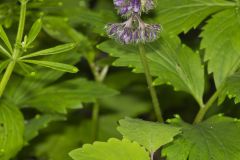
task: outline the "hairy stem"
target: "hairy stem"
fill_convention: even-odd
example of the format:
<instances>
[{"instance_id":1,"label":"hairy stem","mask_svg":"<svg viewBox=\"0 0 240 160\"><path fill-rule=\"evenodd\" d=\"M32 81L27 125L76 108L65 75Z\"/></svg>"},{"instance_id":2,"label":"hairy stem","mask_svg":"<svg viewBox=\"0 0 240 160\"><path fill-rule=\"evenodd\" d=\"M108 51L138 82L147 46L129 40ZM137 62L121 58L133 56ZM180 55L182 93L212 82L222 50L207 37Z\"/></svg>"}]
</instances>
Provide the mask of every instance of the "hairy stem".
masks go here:
<instances>
[{"instance_id":1,"label":"hairy stem","mask_svg":"<svg viewBox=\"0 0 240 160\"><path fill-rule=\"evenodd\" d=\"M220 89L216 91L209 100L203 107L201 107L198 113L195 118L194 123L195 124L201 122L203 119L208 110L212 107L213 103L217 100L220 90Z\"/></svg>"},{"instance_id":2,"label":"hairy stem","mask_svg":"<svg viewBox=\"0 0 240 160\"><path fill-rule=\"evenodd\" d=\"M145 52L145 49L143 45L141 43L139 46L140 58L142 63L146 78L148 85L148 86L152 100L152 102L154 109L156 117L159 122L163 122L162 112L161 111L160 106L157 95L156 91L152 83L153 82L152 80L152 76L151 76L149 67L147 59Z\"/></svg>"},{"instance_id":3,"label":"hairy stem","mask_svg":"<svg viewBox=\"0 0 240 160\"><path fill-rule=\"evenodd\" d=\"M10 78L15 67L17 60L21 52L21 51L20 47L23 36L24 29L26 16L26 9L27 1L23 0L21 2L21 4L20 17L18 29L16 40L16 41L11 61L8 65L6 70L0 83L0 97L2 97L2 96Z\"/></svg>"}]
</instances>

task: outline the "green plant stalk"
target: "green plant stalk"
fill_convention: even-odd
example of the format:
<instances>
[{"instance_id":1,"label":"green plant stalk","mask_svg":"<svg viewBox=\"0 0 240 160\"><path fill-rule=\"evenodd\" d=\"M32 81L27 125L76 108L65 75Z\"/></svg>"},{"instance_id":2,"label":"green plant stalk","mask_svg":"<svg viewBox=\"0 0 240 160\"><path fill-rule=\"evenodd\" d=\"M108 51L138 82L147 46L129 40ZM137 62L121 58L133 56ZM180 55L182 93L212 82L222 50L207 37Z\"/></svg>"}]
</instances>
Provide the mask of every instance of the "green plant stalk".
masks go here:
<instances>
[{"instance_id":1,"label":"green plant stalk","mask_svg":"<svg viewBox=\"0 0 240 160\"><path fill-rule=\"evenodd\" d=\"M94 104L92 112L92 141L95 142L93 141L97 140L99 128L99 114L100 108L99 103L97 100Z\"/></svg>"},{"instance_id":2,"label":"green plant stalk","mask_svg":"<svg viewBox=\"0 0 240 160\"><path fill-rule=\"evenodd\" d=\"M139 46L140 58L142 63L146 78L148 85L148 86L152 100L152 102L154 109L156 117L159 122L163 122L162 112L161 111L160 106L157 95L156 91L153 85L153 83L152 76L151 76L149 67L147 59L145 52L145 48L144 48L143 44L140 44Z\"/></svg>"},{"instance_id":3,"label":"green plant stalk","mask_svg":"<svg viewBox=\"0 0 240 160\"><path fill-rule=\"evenodd\" d=\"M212 106L213 104L217 99L220 92L220 89L218 89L212 96L206 104L201 107L195 118L194 123L195 124L196 124L202 121L204 117L207 112Z\"/></svg>"},{"instance_id":4,"label":"green plant stalk","mask_svg":"<svg viewBox=\"0 0 240 160\"><path fill-rule=\"evenodd\" d=\"M20 19L19 22L18 30L16 39L16 43L14 48L13 55L11 61L8 65L6 70L0 83L0 97L2 97L2 96L10 78L14 69L18 58L21 52L21 51L20 47L23 36L24 29L26 16L26 11L27 1L23 1L25 0L21 1Z\"/></svg>"},{"instance_id":5,"label":"green plant stalk","mask_svg":"<svg viewBox=\"0 0 240 160\"><path fill-rule=\"evenodd\" d=\"M99 117L100 107L99 102L97 99L93 106L92 115L92 141L95 142L93 141L97 140L98 136L99 126ZM88 61L89 65L93 75L94 75L94 78L96 82L102 83L102 82L105 78L107 74L108 70L108 66L103 69L101 73L98 72L96 65L89 60Z\"/></svg>"}]
</instances>

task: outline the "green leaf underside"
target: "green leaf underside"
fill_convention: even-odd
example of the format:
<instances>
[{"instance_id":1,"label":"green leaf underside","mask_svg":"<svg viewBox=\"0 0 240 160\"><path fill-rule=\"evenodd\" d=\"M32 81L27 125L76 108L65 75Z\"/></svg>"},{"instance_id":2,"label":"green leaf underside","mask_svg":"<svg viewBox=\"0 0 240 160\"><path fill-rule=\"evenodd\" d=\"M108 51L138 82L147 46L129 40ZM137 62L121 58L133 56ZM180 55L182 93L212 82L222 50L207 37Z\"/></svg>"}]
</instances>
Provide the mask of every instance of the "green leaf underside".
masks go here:
<instances>
[{"instance_id":1,"label":"green leaf underside","mask_svg":"<svg viewBox=\"0 0 240 160\"><path fill-rule=\"evenodd\" d=\"M167 156L167 160L197 160L195 159L202 160L239 160L240 154L240 141L239 137L240 133L240 124L239 120L234 120L236 119L220 116L215 116L201 123L194 126L183 123L179 118L174 120L177 125L183 127L182 131L183 133L176 138L173 142L164 148L162 152L163 156Z\"/></svg>"},{"instance_id":2,"label":"green leaf underside","mask_svg":"<svg viewBox=\"0 0 240 160\"><path fill-rule=\"evenodd\" d=\"M59 17L47 16L43 18L43 28L45 31L47 33L52 37L62 42L74 42L81 43L81 46L83 46L82 42L83 43L86 43L87 41L87 39L82 33L78 32L67 23L68 22L63 21L61 17Z\"/></svg>"},{"instance_id":3,"label":"green leaf underside","mask_svg":"<svg viewBox=\"0 0 240 160\"><path fill-rule=\"evenodd\" d=\"M0 24L0 37L8 48L11 53L13 50L10 42L2 26Z\"/></svg>"},{"instance_id":4,"label":"green leaf underside","mask_svg":"<svg viewBox=\"0 0 240 160\"><path fill-rule=\"evenodd\" d=\"M227 79L222 90L221 91L220 96L219 103L222 103L227 95L229 98L233 98L235 102L235 103L239 103L240 101L240 88L239 90L240 86L240 72L238 72L228 78Z\"/></svg>"},{"instance_id":5,"label":"green leaf underside","mask_svg":"<svg viewBox=\"0 0 240 160\"><path fill-rule=\"evenodd\" d=\"M73 49L76 45L74 43L70 43L68 44L58 45L58 46L51 48L43 50L33 53L31 53L20 58L23 59L30 58L39 56L43 56L57 54L69 51Z\"/></svg>"},{"instance_id":6,"label":"green leaf underside","mask_svg":"<svg viewBox=\"0 0 240 160\"><path fill-rule=\"evenodd\" d=\"M155 85L159 85L165 83L173 85L176 90L180 90L185 91L193 95L198 102L202 104L202 97L204 89L204 71L201 62L200 56L187 47L181 45L179 39L175 37L170 38L166 34L162 34L161 38L157 41L153 43L148 44L145 46L150 68L152 76L156 76L157 78L154 82ZM139 73L143 73L143 68L139 56L139 52L137 46L130 46L126 47L117 43L113 41L106 41L99 45L98 48L114 57L119 58L112 64L115 66L126 66L135 69L132 71Z\"/></svg>"},{"instance_id":7,"label":"green leaf underside","mask_svg":"<svg viewBox=\"0 0 240 160\"><path fill-rule=\"evenodd\" d=\"M205 60L208 61L208 72L213 73L215 82L217 88L225 81L227 77L231 75L236 71L239 66L240 62L240 47L238 47L240 44L240 35L239 31L240 25L239 16L235 9L230 9L221 12L215 15L209 20L207 25L204 28L204 30L201 35L203 39L201 44L201 48L205 48L206 52L205 56Z\"/></svg>"},{"instance_id":8,"label":"green leaf underside","mask_svg":"<svg viewBox=\"0 0 240 160\"><path fill-rule=\"evenodd\" d=\"M69 80L59 84L53 85L49 87L38 90L23 101L22 104L23 104L34 107L44 112L52 112L65 113L67 112L66 108L82 108L82 107L81 103L86 102L94 102L96 99L101 98L112 96L118 94L118 92L99 83L95 82L88 81L84 79L72 79L74 80Z\"/></svg>"},{"instance_id":9,"label":"green leaf underside","mask_svg":"<svg viewBox=\"0 0 240 160\"><path fill-rule=\"evenodd\" d=\"M55 121L64 120L64 117L62 116L56 115L52 115L48 114L50 115L40 115L34 116L36 117L32 119L27 122L25 126L24 139L25 142L28 142L34 138L39 134L39 130L40 130L47 127L47 126L50 122Z\"/></svg>"},{"instance_id":10,"label":"green leaf underside","mask_svg":"<svg viewBox=\"0 0 240 160\"><path fill-rule=\"evenodd\" d=\"M96 142L92 145L88 144L85 144L82 148L71 151L69 155L75 160L125 160L150 160L149 153L142 147L138 144L134 142L130 142L130 141L126 139L120 140L112 138L113 139L108 140L108 142Z\"/></svg>"},{"instance_id":11,"label":"green leaf underside","mask_svg":"<svg viewBox=\"0 0 240 160\"><path fill-rule=\"evenodd\" d=\"M182 32L182 31L187 32L192 28L196 28L200 23L210 15L218 11L220 11L229 8L235 8L237 4L235 3L224 0L170 0L172 1L166 0L158 0L158 3L156 11L157 13L156 17L153 22L158 22L163 25L164 30L176 35Z\"/></svg>"},{"instance_id":12,"label":"green leaf underside","mask_svg":"<svg viewBox=\"0 0 240 160\"><path fill-rule=\"evenodd\" d=\"M41 19L40 19L36 20L36 21L31 28L27 37L27 46L31 44L36 38L41 30L42 26L42 22Z\"/></svg>"},{"instance_id":13,"label":"green leaf underside","mask_svg":"<svg viewBox=\"0 0 240 160\"><path fill-rule=\"evenodd\" d=\"M22 62L35 64L38 65L49 68L60 71L65 72L74 73L78 72L78 68L74 67L74 66L62 63L54 62L47 61L31 60L21 60Z\"/></svg>"},{"instance_id":14,"label":"green leaf underside","mask_svg":"<svg viewBox=\"0 0 240 160\"><path fill-rule=\"evenodd\" d=\"M120 125L118 129L122 135L126 138L136 142L142 145L146 148L152 153L153 153L162 146L172 141L173 141L173 137L180 133L180 128L171 126L169 125L158 123L145 121L137 119L126 118L124 119L119 121Z\"/></svg>"},{"instance_id":15,"label":"green leaf underside","mask_svg":"<svg viewBox=\"0 0 240 160\"><path fill-rule=\"evenodd\" d=\"M17 108L17 107L10 102L9 101L1 100L0 105L0 159L3 160L8 160L16 155L18 151L22 148L23 144L24 121L23 117L21 113Z\"/></svg>"}]
</instances>

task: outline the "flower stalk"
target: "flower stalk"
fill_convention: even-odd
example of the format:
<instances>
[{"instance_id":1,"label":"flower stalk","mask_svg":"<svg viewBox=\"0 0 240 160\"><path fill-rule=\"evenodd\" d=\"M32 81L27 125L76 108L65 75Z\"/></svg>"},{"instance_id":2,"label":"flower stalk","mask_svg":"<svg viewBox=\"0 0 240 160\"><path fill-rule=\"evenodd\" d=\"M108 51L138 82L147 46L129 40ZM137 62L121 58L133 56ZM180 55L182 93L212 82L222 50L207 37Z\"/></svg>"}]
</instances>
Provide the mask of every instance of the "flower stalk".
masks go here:
<instances>
[{"instance_id":1,"label":"flower stalk","mask_svg":"<svg viewBox=\"0 0 240 160\"><path fill-rule=\"evenodd\" d=\"M145 52L145 49L143 45L141 44L140 43L139 48L140 58L143 65L144 71L148 85L148 89L149 89L152 100L152 102L154 110L156 117L159 122L163 122L162 112L161 111L160 106L157 95L156 91L153 85L152 76L151 76L149 67L147 59Z\"/></svg>"},{"instance_id":2,"label":"flower stalk","mask_svg":"<svg viewBox=\"0 0 240 160\"><path fill-rule=\"evenodd\" d=\"M159 34L161 30L161 26L158 24L148 24L144 22L141 18L141 13L146 13L150 10L154 9L155 5L154 0L113 0L115 7L118 11L119 15L121 15L127 21L120 23L111 23L106 25L106 30L109 37L113 39L122 44L138 44L140 57L144 70L150 93L152 100L152 102L156 116L156 117L159 122L163 122L162 114L156 91L153 86L153 82L148 63L143 43L144 44L147 42L152 42L159 38Z\"/></svg>"}]
</instances>

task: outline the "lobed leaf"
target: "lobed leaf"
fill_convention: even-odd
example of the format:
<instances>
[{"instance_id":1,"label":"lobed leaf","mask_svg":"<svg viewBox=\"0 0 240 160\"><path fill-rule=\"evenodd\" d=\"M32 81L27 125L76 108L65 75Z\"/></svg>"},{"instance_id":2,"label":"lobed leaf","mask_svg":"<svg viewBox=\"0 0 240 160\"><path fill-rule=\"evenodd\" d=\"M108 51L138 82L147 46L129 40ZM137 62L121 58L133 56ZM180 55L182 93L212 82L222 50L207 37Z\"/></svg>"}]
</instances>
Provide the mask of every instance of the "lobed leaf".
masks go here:
<instances>
[{"instance_id":1,"label":"lobed leaf","mask_svg":"<svg viewBox=\"0 0 240 160\"><path fill-rule=\"evenodd\" d=\"M158 5L156 9L156 17L153 22L159 22L163 27L166 31L176 35L182 32L183 32L187 33L191 28L195 28L205 19L209 16L214 13L225 9L232 8L234 9L237 5L237 3L232 2L225 0L170 0L172 1L166 0L158 0Z\"/></svg>"},{"instance_id":2,"label":"lobed leaf","mask_svg":"<svg viewBox=\"0 0 240 160\"><path fill-rule=\"evenodd\" d=\"M196 160L196 158L200 160L224 160L228 159L234 160L238 160L240 155L240 139L238 138L240 133L240 124L239 120L227 117L219 116L215 116L203 122L196 125L190 125L183 122L179 119L172 120L175 124L182 127L182 133L170 144L163 149L163 156L167 156L167 160Z\"/></svg>"},{"instance_id":3,"label":"lobed leaf","mask_svg":"<svg viewBox=\"0 0 240 160\"><path fill-rule=\"evenodd\" d=\"M239 68L240 60L240 50L236 48L239 44L240 40L239 27L240 27L239 16L235 9L230 9L218 13L211 18L208 23L204 28L204 30L201 35L203 39L201 43L201 48L204 48L206 53L205 56L205 60L208 61L208 72L213 74L216 87L219 88L229 76L230 76Z\"/></svg>"},{"instance_id":4,"label":"lobed leaf","mask_svg":"<svg viewBox=\"0 0 240 160\"><path fill-rule=\"evenodd\" d=\"M180 133L180 128L171 126L166 124L156 123L158 122L150 122L137 119L126 118L124 119L119 121L120 126L118 127L118 131L126 138L137 142L142 145L146 148L152 153L156 152L160 147L174 140L172 138Z\"/></svg>"},{"instance_id":5,"label":"lobed leaf","mask_svg":"<svg viewBox=\"0 0 240 160\"><path fill-rule=\"evenodd\" d=\"M176 90L181 90L190 93L198 102L198 103L202 104L202 97L204 90L204 70L201 61L200 56L189 48L181 45L179 39L175 37L169 37L163 33L159 40L153 43L148 44L145 46L150 68L152 76L156 76L158 78L154 81L154 85L160 85L164 83L173 85ZM119 66L126 66L135 69L132 71L139 73L143 73L143 69L138 53L138 48L135 46L130 46L126 47L115 42L111 41L106 41L99 45L98 48L114 57L119 58L112 65Z\"/></svg>"},{"instance_id":6,"label":"lobed leaf","mask_svg":"<svg viewBox=\"0 0 240 160\"><path fill-rule=\"evenodd\" d=\"M134 142L133 143L126 139L120 140L112 138L107 141L109 142L96 142L92 145L88 144L85 144L82 148L71 151L69 154L74 160L107 160L126 160L124 159L131 160L150 160L150 158L148 152L142 147L138 144Z\"/></svg>"}]
</instances>

